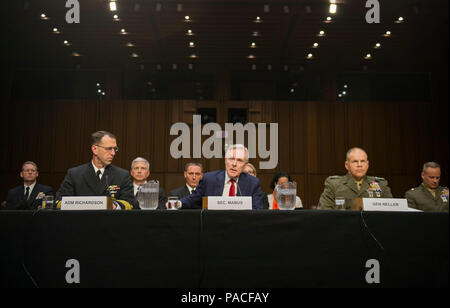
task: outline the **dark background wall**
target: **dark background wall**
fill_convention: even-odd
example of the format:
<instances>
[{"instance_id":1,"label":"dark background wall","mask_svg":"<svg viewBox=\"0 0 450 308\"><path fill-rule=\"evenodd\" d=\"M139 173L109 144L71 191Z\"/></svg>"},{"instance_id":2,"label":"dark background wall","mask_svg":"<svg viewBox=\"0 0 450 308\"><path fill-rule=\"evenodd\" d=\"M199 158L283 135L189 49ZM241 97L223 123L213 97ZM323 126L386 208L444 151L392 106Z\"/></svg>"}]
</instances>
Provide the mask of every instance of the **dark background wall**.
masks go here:
<instances>
[{"instance_id":1,"label":"dark background wall","mask_svg":"<svg viewBox=\"0 0 450 308\"><path fill-rule=\"evenodd\" d=\"M269 183L274 173L281 170L290 173L298 185L298 194L307 208L316 205L323 188L323 182L328 175L345 174L344 162L346 149L355 146L363 147L368 152L370 163L369 174L384 177L389 181L394 197L403 197L406 190L419 184L422 164L427 161L436 161L442 165L442 185L448 185L448 72L434 71L430 73L431 99L419 100L355 100L341 101L337 95L341 88L339 73L331 72L321 73L321 86L319 100L233 100L229 72L214 73L212 100L152 99L125 99L123 74L109 70L105 74L107 94L104 98L76 99L30 99L13 97L14 73L4 69L3 74L0 131L2 143L0 154L0 199L5 200L8 189L21 183L19 174L22 163L27 160L35 161L39 166L39 182L51 185L56 192L68 168L87 162L91 157L89 139L91 133L101 129L113 132L117 137L120 150L113 163L128 170L131 162L137 155L147 158L151 164L151 178L159 180L167 192L184 184L183 168L188 159L173 159L170 154L170 143L176 137L169 134L170 126L176 122L192 123L192 115L202 108L216 108L217 122L224 128L224 123L230 122L228 110L232 108L247 108L247 121L255 123L278 123L279 131L278 139L279 157L277 169L259 171L263 191L270 193ZM223 159L200 159L208 171L223 168ZM258 159L251 159L252 163L258 166Z\"/></svg>"}]
</instances>

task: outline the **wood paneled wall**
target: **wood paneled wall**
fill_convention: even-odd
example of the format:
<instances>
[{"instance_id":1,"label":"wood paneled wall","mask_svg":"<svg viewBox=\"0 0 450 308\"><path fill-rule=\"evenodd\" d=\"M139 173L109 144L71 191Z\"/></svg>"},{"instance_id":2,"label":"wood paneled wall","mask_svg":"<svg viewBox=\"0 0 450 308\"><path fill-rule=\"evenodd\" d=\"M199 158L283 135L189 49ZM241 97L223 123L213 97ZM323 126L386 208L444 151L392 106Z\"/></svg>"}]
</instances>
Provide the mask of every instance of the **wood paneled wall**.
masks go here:
<instances>
[{"instance_id":1,"label":"wood paneled wall","mask_svg":"<svg viewBox=\"0 0 450 308\"><path fill-rule=\"evenodd\" d=\"M270 193L269 184L274 173L281 170L290 173L298 185L298 194L307 208L316 205L323 188L323 182L328 175L345 174L344 163L346 150L353 146L360 146L368 151L370 163L369 174L387 178L395 197L403 197L406 190L420 183L420 168L425 161L437 161L443 166L442 184L448 185L448 98L442 95L430 102L338 102L330 96L323 101L308 102L242 101L229 101L222 99L215 101L155 101L107 100L33 101L5 103L0 105L3 118L1 122L2 146L0 157L1 200L5 200L8 189L21 183L19 173L22 163L29 159L39 164L39 182L52 186L56 192L68 168L87 162L91 157L89 139L92 132L102 129L113 132L117 137L120 150L115 159L114 164L129 170L131 161L138 156L146 157L151 163L151 178L159 180L167 192L184 184L183 171L184 165L189 159L173 159L170 154L170 143L177 136L169 136L170 126L176 122L192 122L192 116L199 107L217 108L218 123L223 127L227 120L228 108L244 107L249 109L249 122L279 123L279 163L275 170L258 170L263 190ZM223 168L223 159L200 159L208 171ZM445 93L445 83L436 82L435 86L439 93ZM258 167L258 159L250 160Z\"/></svg>"}]
</instances>

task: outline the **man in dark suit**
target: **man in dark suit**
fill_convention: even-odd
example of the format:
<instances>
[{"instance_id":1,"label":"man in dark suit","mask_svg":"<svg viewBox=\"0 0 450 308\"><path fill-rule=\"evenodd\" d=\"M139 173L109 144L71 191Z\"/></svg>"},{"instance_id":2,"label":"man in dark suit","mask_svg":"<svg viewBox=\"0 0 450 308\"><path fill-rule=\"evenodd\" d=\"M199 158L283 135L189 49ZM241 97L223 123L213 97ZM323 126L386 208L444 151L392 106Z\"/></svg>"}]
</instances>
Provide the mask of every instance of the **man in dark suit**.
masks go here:
<instances>
[{"instance_id":1,"label":"man in dark suit","mask_svg":"<svg viewBox=\"0 0 450 308\"><path fill-rule=\"evenodd\" d=\"M193 193L198 185L200 180L203 178L203 169L202 164L193 162L185 164L184 175L186 180L186 184L179 188L175 189L170 192L169 196L177 196L181 199Z\"/></svg>"},{"instance_id":2,"label":"man in dark suit","mask_svg":"<svg viewBox=\"0 0 450 308\"><path fill-rule=\"evenodd\" d=\"M252 209L263 209L261 197L261 191L259 179L243 172L244 168L248 162L248 150L242 145L232 145L227 150L225 156L225 170L221 170L212 172L205 173L203 178L200 182L194 193L180 200L182 209L201 209L202 201L202 196L252 196Z\"/></svg>"},{"instance_id":3,"label":"man in dark suit","mask_svg":"<svg viewBox=\"0 0 450 308\"><path fill-rule=\"evenodd\" d=\"M133 189L134 187L133 193L136 198L140 185L147 183L147 180L150 175L150 163L145 159L141 157L137 157L132 161L130 173L133 183ZM165 209L166 198L164 189L160 185L159 189L158 200L158 209Z\"/></svg>"},{"instance_id":4,"label":"man in dark suit","mask_svg":"<svg viewBox=\"0 0 450 308\"><path fill-rule=\"evenodd\" d=\"M37 183L38 171L37 165L31 161L27 161L22 165L22 169L20 173L20 177L23 178L24 183L8 191L5 209L10 210L36 210L41 206L44 195L53 195L53 191L51 187Z\"/></svg>"},{"instance_id":5,"label":"man in dark suit","mask_svg":"<svg viewBox=\"0 0 450 308\"><path fill-rule=\"evenodd\" d=\"M137 202L133 194L133 186L128 171L111 164L118 150L116 138L113 134L105 131L99 131L91 134L91 141L92 161L82 165L69 169L56 195L56 199L59 205L63 196L110 196L115 200L114 207L120 206L121 209L129 209L138 208Z\"/></svg>"}]
</instances>

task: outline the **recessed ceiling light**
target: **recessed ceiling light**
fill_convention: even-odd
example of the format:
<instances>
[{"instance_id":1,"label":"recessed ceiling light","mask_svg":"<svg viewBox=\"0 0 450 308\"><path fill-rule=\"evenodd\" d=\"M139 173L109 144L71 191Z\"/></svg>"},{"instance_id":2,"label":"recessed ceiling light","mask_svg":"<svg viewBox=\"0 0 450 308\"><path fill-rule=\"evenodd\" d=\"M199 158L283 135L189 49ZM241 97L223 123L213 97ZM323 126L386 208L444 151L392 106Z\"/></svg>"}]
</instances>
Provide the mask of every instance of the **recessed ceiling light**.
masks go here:
<instances>
[{"instance_id":1,"label":"recessed ceiling light","mask_svg":"<svg viewBox=\"0 0 450 308\"><path fill-rule=\"evenodd\" d=\"M308 59L312 59L313 58L313 54L311 53L310 52L307 56Z\"/></svg>"},{"instance_id":2,"label":"recessed ceiling light","mask_svg":"<svg viewBox=\"0 0 450 308\"><path fill-rule=\"evenodd\" d=\"M40 15L40 19L43 20L49 20L49 17L45 16L47 15L43 13Z\"/></svg>"},{"instance_id":3,"label":"recessed ceiling light","mask_svg":"<svg viewBox=\"0 0 450 308\"><path fill-rule=\"evenodd\" d=\"M66 40L64 40L63 43L65 46L70 46L71 44Z\"/></svg>"},{"instance_id":4,"label":"recessed ceiling light","mask_svg":"<svg viewBox=\"0 0 450 308\"><path fill-rule=\"evenodd\" d=\"M56 34L60 34L61 32L57 29L59 28L54 27L52 31L52 33Z\"/></svg>"},{"instance_id":5,"label":"recessed ceiling light","mask_svg":"<svg viewBox=\"0 0 450 308\"><path fill-rule=\"evenodd\" d=\"M253 31L251 35L255 37L258 37L262 35L257 31L254 31L254 33Z\"/></svg>"},{"instance_id":6,"label":"recessed ceiling light","mask_svg":"<svg viewBox=\"0 0 450 308\"><path fill-rule=\"evenodd\" d=\"M325 23L331 23L332 22L332 18L329 16L328 16L325 21Z\"/></svg>"},{"instance_id":7,"label":"recessed ceiling light","mask_svg":"<svg viewBox=\"0 0 450 308\"><path fill-rule=\"evenodd\" d=\"M257 58L252 54L251 54L247 56L247 58L252 59Z\"/></svg>"},{"instance_id":8,"label":"recessed ceiling light","mask_svg":"<svg viewBox=\"0 0 450 308\"><path fill-rule=\"evenodd\" d=\"M319 36L325 36L325 32L322 30L321 30L318 35Z\"/></svg>"},{"instance_id":9,"label":"recessed ceiling light","mask_svg":"<svg viewBox=\"0 0 450 308\"><path fill-rule=\"evenodd\" d=\"M114 1L110 1L109 4L110 11L115 11L117 10L117 6L115 0Z\"/></svg>"},{"instance_id":10,"label":"recessed ceiling light","mask_svg":"<svg viewBox=\"0 0 450 308\"><path fill-rule=\"evenodd\" d=\"M133 52L130 56L134 58L138 58L140 56L138 54L134 53Z\"/></svg>"},{"instance_id":11,"label":"recessed ceiling light","mask_svg":"<svg viewBox=\"0 0 450 308\"><path fill-rule=\"evenodd\" d=\"M184 18L185 23L186 22L190 22L191 21L190 16L186 15Z\"/></svg>"},{"instance_id":12,"label":"recessed ceiling light","mask_svg":"<svg viewBox=\"0 0 450 308\"><path fill-rule=\"evenodd\" d=\"M404 18L402 17L398 17L398 19L394 22L397 23L403 23L404 22Z\"/></svg>"},{"instance_id":13,"label":"recessed ceiling light","mask_svg":"<svg viewBox=\"0 0 450 308\"><path fill-rule=\"evenodd\" d=\"M372 58L371 54L369 53L367 54L365 54L367 55L363 58L367 60Z\"/></svg>"},{"instance_id":14,"label":"recessed ceiling light","mask_svg":"<svg viewBox=\"0 0 450 308\"><path fill-rule=\"evenodd\" d=\"M387 30L389 31L387 31L382 35L385 37L390 37L392 35L391 31Z\"/></svg>"},{"instance_id":15,"label":"recessed ceiling light","mask_svg":"<svg viewBox=\"0 0 450 308\"><path fill-rule=\"evenodd\" d=\"M188 57L191 58L196 58L199 57L195 54L192 54Z\"/></svg>"},{"instance_id":16,"label":"recessed ceiling light","mask_svg":"<svg viewBox=\"0 0 450 308\"><path fill-rule=\"evenodd\" d=\"M128 42L124 45L127 47L133 47L136 45L130 42Z\"/></svg>"},{"instance_id":17,"label":"recessed ceiling light","mask_svg":"<svg viewBox=\"0 0 450 308\"><path fill-rule=\"evenodd\" d=\"M376 43L374 48L380 48L381 46L381 44L380 43Z\"/></svg>"},{"instance_id":18,"label":"recessed ceiling light","mask_svg":"<svg viewBox=\"0 0 450 308\"><path fill-rule=\"evenodd\" d=\"M186 35L191 36L195 35L192 31L190 28L189 31L188 29Z\"/></svg>"},{"instance_id":19,"label":"recessed ceiling light","mask_svg":"<svg viewBox=\"0 0 450 308\"><path fill-rule=\"evenodd\" d=\"M71 56L78 57L82 55L77 52L72 52Z\"/></svg>"},{"instance_id":20,"label":"recessed ceiling light","mask_svg":"<svg viewBox=\"0 0 450 308\"><path fill-rule=\"evenodd\" d=\"M337 11L337 5L335 4L330 4L329 11L331 14L335 14Z\"/></svg>"},{"instance_id":21,"label":"recessed ceiling light","mask_svg":"<svg viewBox=\"0 0 450 308\"><path fill-rule=\"evenodd\" d=\"M121 29L120 32L120 34L125 35L129 34L128 33L125 29Z\"/></svg>"},{"instance_id":22,"label":"recessed ceiling light","mask_svg":"<svg viewBox=\"0 0 450 308\"><path fill-rule=\"evenodd\" d=\"M313 48L318 48L319 46L319 45L316 41L313 45Z\"/></svg>"},{"instance_id":23,"label":"recessed ceiling light","mask_svg":"<svg viewBox=\"0 0 450 308\"><path fill-rule=\"evenodd\" d=\"M252 21L256 23L261 23L262 21L262 19L258 16Z\"/></svg>"},{"instance_id":24,"label":"recessed ceiling light","mask_svg":"<svg viewBox=\"0 0 450 308\"><path fill-rule=\"evenodd\" d=\"M120 21L119 17L116 13L114 16L113 14L113 20L116 21Z\"/></svg>"},{"instance_id":25,"label":"recessed ceiling light","mask_svg":"<svg viewBox=\"0 0 450 308\"><path fill-rule=\"evenodd\" d=\"M252 42L250 46L250 48L256 48L257 47L255 42Z\"/></svg>"},{"instance_id":26,"label":"recessed ceiling light","mask_svg":"<svg viewBox=\"0 0 450 308\"><path fill-rule=\"evenodd\" d=\"M195 43L193 42L189 42L189 47L195 47Z\"/></svg>"}]
</instances>

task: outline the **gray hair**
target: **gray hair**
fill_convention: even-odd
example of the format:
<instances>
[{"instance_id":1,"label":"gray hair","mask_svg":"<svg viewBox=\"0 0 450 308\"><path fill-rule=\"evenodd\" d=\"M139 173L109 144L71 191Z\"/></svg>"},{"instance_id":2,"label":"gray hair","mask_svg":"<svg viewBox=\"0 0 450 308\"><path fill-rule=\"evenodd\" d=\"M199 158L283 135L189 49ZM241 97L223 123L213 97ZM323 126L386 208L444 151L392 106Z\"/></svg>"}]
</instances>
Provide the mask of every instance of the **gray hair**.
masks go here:
<instances>
[{"instance_id":1,"label":"gray hair","mask_svg":"<svg viewBox=\"0 0 450 308\"><path fill-rule=\"evenodd\" d=\"M245 153L245 162L248 163L249 159L249 155L248 150L244 145L240 144L233 144L235 145L230 145L226 150L225 154L225 158L228 158L228 155L231 150L236 149L244 149Z\"/></svg>"},{"instance_id":2,"label":"gray hair","mask_svg":"<svg viewBox=\"0 0 450 308\"><path fill-rule=\"evenodd\" d=\"M361 148L357 147L352 147L354 148L351 148L347 151L346 156L346 161L350 160L349 159L349 156L352 152L356 150L360 150L364 152L366 155L368 160L368 155L366 151Z\"/></svg>"},{"instance_id":3,"label":"gray hair","mask_svg":"<svg viewBox=\"0 0 450 308\"><path fill-rule=\"evenodd\" d=\"M96 131L98 132L94 132L91 136L91 145L97 145L105 135L111 138L116 139L117 139L115 135L109 132L105 131Z\"/></svg>"},{"instance_id":4,"label":"gray hair","mask_svg":"<svg viewBox=\"0 0 450 308\"><path fill-rule=\"evenodd\" d=\"M145 160L147 159L140 157L138 157L134 159L131 164L131 169L133 169L133 167L134 163L139 162L145 162L147 165L148 170L150 170L150 165L148 161L149 160Z\"/></svg>"},{"instance_id":5,"label":"gray hair","mask_svg":"<svg viewBox=\"0 0 450 308\"><path fill-rule=\"evenodd\" d=\"M203 167L201 163L194 162L190 162L186 164L184 170L185 171L187 171L190 166L197 166L201 168L201 172L203 173Z\"/></svg>"},{"instance_id":6,"label":"gray hair","mask_svg":"<svg viewBox=\"0 0 450 308\"><path fill-rule=\"evenodd\" d=\"M426 162L423 166L422 172L423 171L424 171L428 168L440 168L440 165L438 163L434 162Z\"/></svg>"},{"instance_id":7,"label":"gray hair","mask_svg":"<svg viewBox=\"0 0 450 308\"><path fill-rule=\"evenodd\" d=\"M29 164L33 165L36 169L36 171L38 171L38 167L37 164L32 161L27 161L22 164L22 168L21 171L23 171L25 165Z\"/></svg>"}]
</instances>

